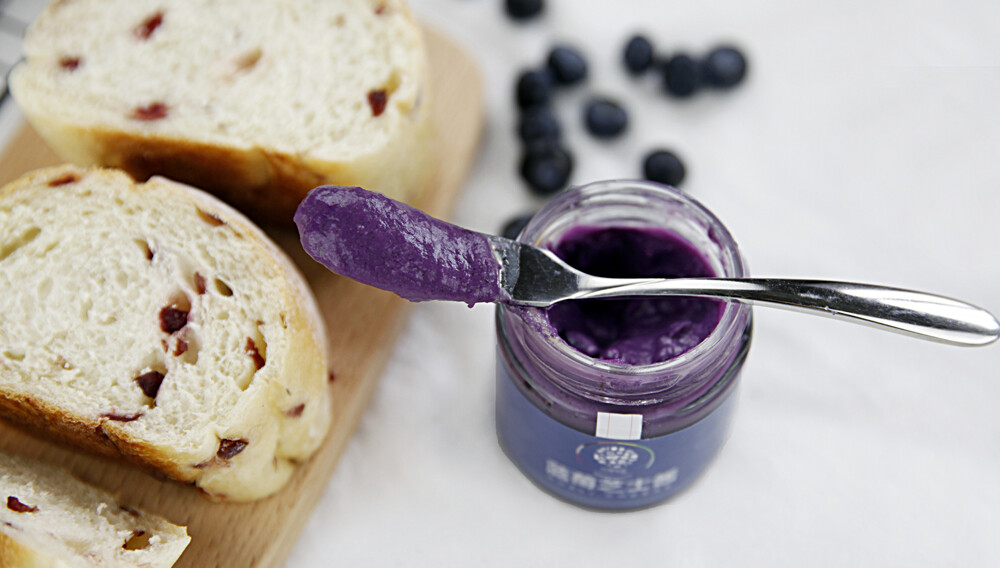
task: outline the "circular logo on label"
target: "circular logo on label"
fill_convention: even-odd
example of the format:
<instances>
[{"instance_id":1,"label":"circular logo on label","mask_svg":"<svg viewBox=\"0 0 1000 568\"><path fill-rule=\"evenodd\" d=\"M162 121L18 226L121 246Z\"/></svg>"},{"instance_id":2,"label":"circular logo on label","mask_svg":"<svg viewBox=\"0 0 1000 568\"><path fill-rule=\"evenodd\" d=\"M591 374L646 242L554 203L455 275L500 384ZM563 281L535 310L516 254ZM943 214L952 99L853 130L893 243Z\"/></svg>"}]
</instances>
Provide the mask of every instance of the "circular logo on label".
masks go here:
<instances>
[{"instance_id":1,"label":"circular logo on label","mask_svg":"<svg viewBox=\"0 0 1000 568\"><path fill-rule=\"evenodd\" d=\"M606 445L598 448L594 451L593 458L598 463L603 466L614 468L625 468L636 462L639 458L638 453L629 447L617 445Z\"/></svg>"},{"instance_id":2,"label":"circular logo on label","mask_svg":"<svg viewBox=\"0 0 1000 568\"><path fill-rule=\"evenodd\" d=\"M602 441L582 444L577 447L575 452L577 461L580 465L581 470L603 476L618 477L634 475L643 470L650 470L655 460L655 454L649 447L631 442L621 442Z\"/></svg>"}]
</instances>

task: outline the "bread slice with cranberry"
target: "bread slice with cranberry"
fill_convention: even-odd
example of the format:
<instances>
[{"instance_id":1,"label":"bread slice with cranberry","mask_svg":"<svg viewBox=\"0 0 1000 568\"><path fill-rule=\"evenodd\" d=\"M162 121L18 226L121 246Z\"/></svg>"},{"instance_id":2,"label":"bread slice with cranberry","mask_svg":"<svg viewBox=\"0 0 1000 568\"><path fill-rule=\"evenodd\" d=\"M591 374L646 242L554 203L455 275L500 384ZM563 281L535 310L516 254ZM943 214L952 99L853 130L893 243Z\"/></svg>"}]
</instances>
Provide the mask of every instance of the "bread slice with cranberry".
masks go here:
<instances>
[{"instance_id":1,"label":"bread slice with cranberry","mask_svg":"<svg viewBox=\"0 0 1000 568\"><path fill-rule=\"evenodd\" d=\"M0 566L12 568L91 567L146 567L155 568L172 566L181 555L190 541L185 528L171 523L161 518L119 504L112 495L87 484L64 471L41 462L0 453L0 497L6 506L0 505Z\"/></svg>"},{"instance_id":2,"label":"bread slice with cranberry","mask_svg":"<svg viewBox=\"0 0 1000 568\"><path fill-rule=\"evenodd\" d=\"M53 438L106 455L119 456L174 479L195 485L215 498L242 501L260 498L277 491L324 439L331 422L325 330L310 289L290 260L263 232L235 210L200 190L161 178L138 184L121 171L63 166L34 171L0 189L0 416Z\"/></svg>"},{"instance_id":3,"label":"bread slice with cranberry","mask_svg":"<svg viewBox=\"0 0 1000 568\"><path fill-rule=\"evenodd\" d=\"M77 0L52 2L26 32L23 61L10 75L10 92L38 132L67 162L123 168L139 180L157 174L213 192L256 220L291 224L294 209L310 188L326 183L363 186L411 203L425 184L432 163L425 52L421 31L402 0Z\"/></svg>"}]
</instances>

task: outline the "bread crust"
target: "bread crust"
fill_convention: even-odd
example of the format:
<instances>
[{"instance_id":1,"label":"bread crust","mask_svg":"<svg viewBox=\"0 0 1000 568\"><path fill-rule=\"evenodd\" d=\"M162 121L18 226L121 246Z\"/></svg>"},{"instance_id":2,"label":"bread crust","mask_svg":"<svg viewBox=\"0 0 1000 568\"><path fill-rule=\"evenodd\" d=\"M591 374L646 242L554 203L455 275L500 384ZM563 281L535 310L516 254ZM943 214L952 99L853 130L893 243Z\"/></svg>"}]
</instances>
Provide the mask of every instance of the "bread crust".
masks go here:
<instances>
[{"instance_id":1,"label":"bread crust","mask_svg":"<svg viewBox=\"0 0 1000 568\"><path fill-rule=\"evenodd\" d=\"M401 136L376 154L346 162L323 162L261 148L245 149L135 132L60 123L45 113L24 108L31 124L59 155L78 165L119 168L139 182L154 176L161 176L208 191L263 225L291 226L296 207L311 189L326 184L366 187L411 203L417 201L428 184L434 159L433 133L426 109L419 111L421 115L409 136Z\"/></svg>"},{"instance_id":2,"label":"bread crust","mask_svg":"<svg viewBox=\"0 0 1000 568\"><path fill-rule=\"evenodd\" d=\"M250 409L235 416L219 434L218 445L183 450L152 443L138 432L131 421L109 416L78 415L37 397L0 386L0 416L31 433L102 455L122 458L159 475L196 486L207 495L218 500L246 501L260 498L279 490L294 470L294 462L304 460L320 446L331 424L331 406L329 397L327 344L323 320L307 283L287 255L241 213L201 191L160 177L143 184L131 185L132 192L169 192L171 200L191 202L197 209L234 228L254 250L253 258L283 276L288 312L280 324L287 349L284 367L254 394L256 398L246 403ZM121 171L102 169L81 169L71 165L34 171L0 189L0 202L17 194L18 190L71 176L104 176L109 184L132 184ZM215 455L224 439L253 441L231 459L218 460ZM0 359L0 376L6 371Z\"/></svg>"}]
</instances>

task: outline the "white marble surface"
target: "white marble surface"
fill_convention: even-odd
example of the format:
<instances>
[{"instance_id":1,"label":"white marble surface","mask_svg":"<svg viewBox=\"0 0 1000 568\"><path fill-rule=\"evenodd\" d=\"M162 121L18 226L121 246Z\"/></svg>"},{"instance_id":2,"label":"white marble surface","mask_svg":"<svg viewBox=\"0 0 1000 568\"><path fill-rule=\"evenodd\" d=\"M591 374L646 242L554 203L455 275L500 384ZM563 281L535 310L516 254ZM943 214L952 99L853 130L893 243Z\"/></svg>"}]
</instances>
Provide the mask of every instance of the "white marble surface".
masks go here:
<instances>
[{"instance_id":1,"label":"white marble surface","mask_svg":"<svg viewBox=\"0 0 1000 568\"><path fill-rule=\"evenodd\" d=\"M511 81L519 68L539 62L554 41L570 41L585 50L592 67L590 82L557 102L578 160L573 183L637 175L642 151L654 145L674 146L691 170L684 188L716 212L735 234L755 274L850 279L916 288L956 296L1000 313L1000 256L996 251L1000 213L1000 3L977 0L925 1L756 2L550 1L545 19L518 26L502 17L499 0L412 0L416 13L475 55L486 83L488 124L482 151L452 220L480 231L496 231L508 217L536 206L517 178ZM524 479L496 445L492 414L494 349L491 308L418 304L367 412L289 560L287 566L636 566L999 566L1000 554L1000 344L976 350L945 346L824 319L758 307L756 331L732 438L701 482L668 504L639 512L612 515L585 511L555 500ZM748 82L736 92L679 102L659 96L656 84L628 80L618 62L622 43L635 30L644 30L665 49L701 51L724 39L745 47L753 65ZM599 144L583 135L579 119L581 100L595 92L619 97L631 110L632 128L623 140Z\"/></svg>"}]
</instances>

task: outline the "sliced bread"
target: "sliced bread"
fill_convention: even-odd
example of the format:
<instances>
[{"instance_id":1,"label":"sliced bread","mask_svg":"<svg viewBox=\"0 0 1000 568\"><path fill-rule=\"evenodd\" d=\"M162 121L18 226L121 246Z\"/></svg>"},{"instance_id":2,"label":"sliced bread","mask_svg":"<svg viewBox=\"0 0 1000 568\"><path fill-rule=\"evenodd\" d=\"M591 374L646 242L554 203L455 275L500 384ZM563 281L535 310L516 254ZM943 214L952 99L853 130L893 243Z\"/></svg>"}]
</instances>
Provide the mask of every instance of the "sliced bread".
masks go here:
<instances>
[{"instance_id":1,"label":"sliced bread","mask_svg":"<svg viewBox=\"0 0 1000 568\"><path fill-rule=\"evenodd\" d=\"M170 567L178 559L191 540L185 529L161 518L121 505L109 494L83 482L62 470L37 461L0 453L0 497L6 506L0 506L0 565L7 568L104 567Z\"/></svg>"},{"instance_id":2,"label":"sliced bread","mask_svg":"<svg viewBox=\"0 0 1000 568\"><path fill-rule=\"evenodd\" d=\"M402 0L58 0L51 3L27 31L24 44L25 60L10 74L11 93L39 133L69 162L123 168L139 180L157 174L211 191L257 220L290 224L296 206L311 188L326 183L363 186L411 203L425 184L432 163L426 63L421 31Z\"/></svg>"},{"instance_id":3,"label":"sliced bread","mask_svg":"<svg viewBox=\"0 0 1000 568\"><path fill-rule=\"evenodd\" d=\"M177 480L187 482L220 499L251 500L273 493L287 481L296 463L306 458L319 446L331 424L325 330L309 287L286 255L241 214L210 195L157 176L139 185L121 171L64 166L34 171L0 189L0 415L33 430L103 454L118 455Z\"/></svg>"}]
</instances>

